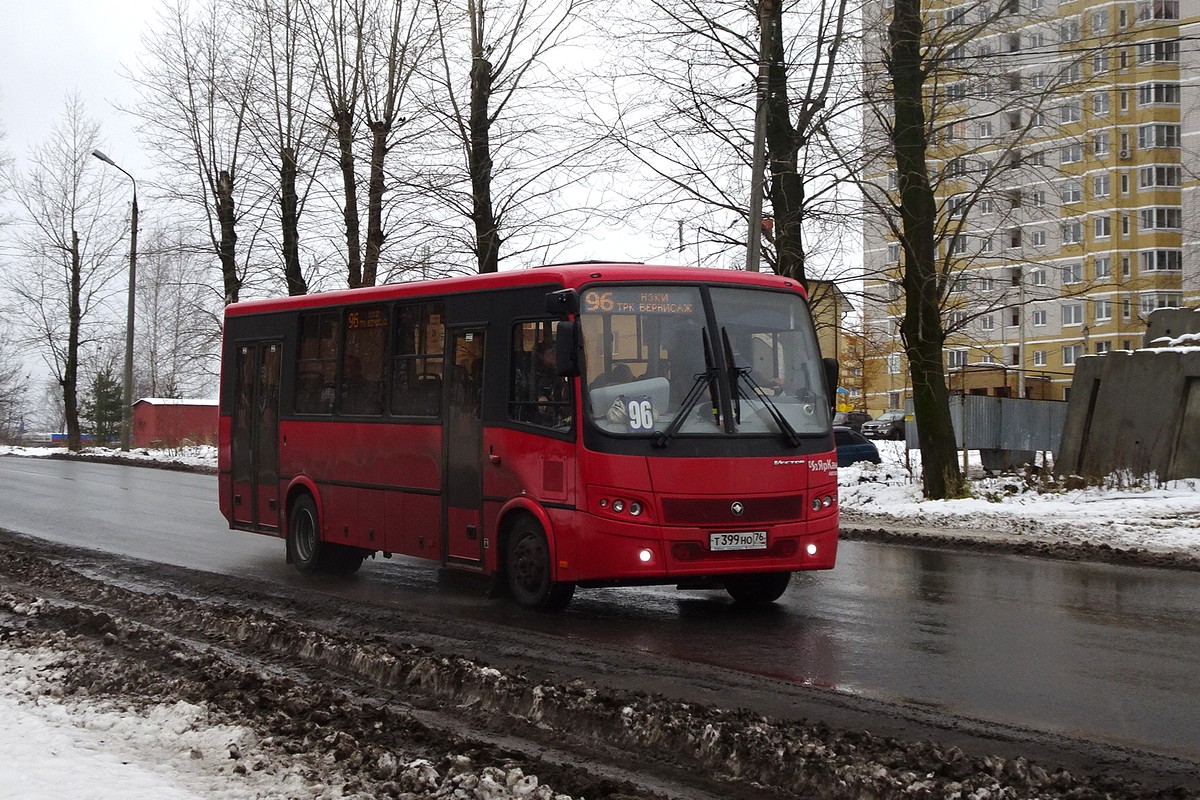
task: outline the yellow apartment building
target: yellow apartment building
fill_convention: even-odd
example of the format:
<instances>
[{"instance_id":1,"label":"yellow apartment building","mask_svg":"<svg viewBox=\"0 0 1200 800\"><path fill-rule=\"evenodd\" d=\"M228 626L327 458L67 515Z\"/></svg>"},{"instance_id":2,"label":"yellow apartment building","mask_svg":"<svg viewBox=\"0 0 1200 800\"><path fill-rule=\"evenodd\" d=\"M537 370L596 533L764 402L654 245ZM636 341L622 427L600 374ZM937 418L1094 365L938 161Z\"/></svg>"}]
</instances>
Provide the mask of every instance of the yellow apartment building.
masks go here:
<instances>
[{"instance_id":1,"label":"yellow apartment building","mask_svg":"<svg viewBox=\"0 0 1200 800\"><path fill-rule=\"evenodd\" d=\"M939 254L944 268L943 321L950 333L946 343L947 381L952 391L1065 400L1079 357L1139 346L1150 310L1200 303L1200 256L1197 252L1200 131L1200 40L1200 0L1130 0L1098 3L1081 0L973 0L967 3L929 2L925 18L932 52L945 53L927 86L931 173L939 208ZM864 240L865 295L863 335L872 353L862 374L864 406L874 412L902 405L909 395L907 366L899 333L904 301L898 288L903 256L899 227L886 207L896 199L896 174L883 151L865 173L870 185ZM882 38L867 49L865 82L883 85ZM885 37L888 3L874 1L872 30ZM865 140L886 138L887 110Z\"/></svg>"}]
</instances>

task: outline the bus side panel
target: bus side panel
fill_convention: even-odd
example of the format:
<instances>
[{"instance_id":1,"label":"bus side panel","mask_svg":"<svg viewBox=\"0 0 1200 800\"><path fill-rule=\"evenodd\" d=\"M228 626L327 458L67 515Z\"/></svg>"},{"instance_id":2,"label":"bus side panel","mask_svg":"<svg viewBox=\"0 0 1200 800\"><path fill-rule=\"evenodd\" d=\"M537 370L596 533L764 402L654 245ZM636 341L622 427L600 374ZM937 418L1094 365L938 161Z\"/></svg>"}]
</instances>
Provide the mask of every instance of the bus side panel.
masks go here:
<instances>
[{"instance_id":1,"label":"bus side panel","mask_svg":"<svg viewBox=\"0 0 1200 800\"><path fill-rule=\"evenodd\" d=\"M219 506L222 514L232 529L233 525L232 496L231 451L230 439L231 433L231 417L227 415L221 415L218 422L218 474Z\"/></svg>"},{"instance_id":2,"label":"bus side panel","mask_svg":"<svg viewBox=\"0 0 1200 800\"><path fill-rule=\"evenodd\" d=\"M322 531L327 540L364 548L432 558L437 558L436 540L440 530L441 450L441 427L434 425L420 425L291 420L281 423L281 472L286 475L308 474L321 489L323 504Z\"/></svg>"},{"instance_id":3,"label":"bus side panel","mask_svg":"<svg viewBox=\"0 0 1200 800\"><path fill-rule=\"evenodd\" d=\"M524 494L542 506L574 507L576 495L576 446L574 442L539 435L526 431L503 428L487 428L484 435L485 462L483 475L484 513L484 531L489 543L484 555L484 568L488 573L496 570L502 557L498 535L498 511L509 498ZM569 527L560 528L556 523L551 533L557 540L561 549L564 535L569 535Z\"/></svg>"}]
</instances>

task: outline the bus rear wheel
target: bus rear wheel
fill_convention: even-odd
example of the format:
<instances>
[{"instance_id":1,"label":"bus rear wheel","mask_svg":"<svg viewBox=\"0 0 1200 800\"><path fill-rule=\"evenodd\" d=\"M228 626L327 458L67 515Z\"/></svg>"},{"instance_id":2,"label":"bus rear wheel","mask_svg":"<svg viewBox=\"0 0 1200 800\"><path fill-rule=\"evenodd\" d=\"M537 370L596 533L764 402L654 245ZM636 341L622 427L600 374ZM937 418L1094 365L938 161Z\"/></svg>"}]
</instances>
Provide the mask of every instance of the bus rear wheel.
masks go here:
<instances>
[{"instance_id":1,"label":"bus rear wheel","mask_svg":"<svg viewBox=\"0 0 1200 800\"><path fill-rule=\"evenodd\" d=\"M571 583L553 582L549 546L544 532L535 519L523 515L516 523L508 539L506 555L506 575L509 591L514 600L523 607L544 611L557 611L567 606L573 596L575 585Z\"/></svg>"},{"instance_id":2,"label":"bus rear wheel","mask_svg":"<svg viewBox=\"0 0 1200 800\"><path fill-rule=\"evenodd\" d=\"M728 594L738 603L750 605L764 604L773 602L783 595L789 584L791 577L791 572L778 572L735 575L724 578L723 583Z\"/></svg>"},{"instance_id":3,"label":"bus rear wheel","mask_svg":"<svg viewBox=\"0 0 1200 800\"><path fill-rule=\"evenodd\" d=\"M288 516L288 529L287 546L291 561L302 574L328 573L348 575L358 571L366 554L362 550L322 541L319 534L318 516L315 503L310 495L303 494L294 501Z\"/></svg>"}]
</instances>

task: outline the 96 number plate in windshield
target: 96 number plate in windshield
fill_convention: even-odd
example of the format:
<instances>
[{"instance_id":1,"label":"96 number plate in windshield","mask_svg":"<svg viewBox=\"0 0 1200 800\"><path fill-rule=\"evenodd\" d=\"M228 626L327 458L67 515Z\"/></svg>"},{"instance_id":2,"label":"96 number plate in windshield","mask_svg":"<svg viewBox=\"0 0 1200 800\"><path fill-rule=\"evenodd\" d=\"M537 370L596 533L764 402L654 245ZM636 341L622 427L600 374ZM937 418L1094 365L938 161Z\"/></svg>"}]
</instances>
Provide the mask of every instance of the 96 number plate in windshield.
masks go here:
<instances>
[{"instance_id":1,"label":"96 number plate in windshield","mask_svg":"<svg viewBox=\"0 0 1200 800\"><path fill-rule=\"evenodd\" d=\"M746 532L732 532L710 533L710 551L716 552L723 551L756 550L767 550L767 531L748 531Z\"/></svg>"}]
</instances>

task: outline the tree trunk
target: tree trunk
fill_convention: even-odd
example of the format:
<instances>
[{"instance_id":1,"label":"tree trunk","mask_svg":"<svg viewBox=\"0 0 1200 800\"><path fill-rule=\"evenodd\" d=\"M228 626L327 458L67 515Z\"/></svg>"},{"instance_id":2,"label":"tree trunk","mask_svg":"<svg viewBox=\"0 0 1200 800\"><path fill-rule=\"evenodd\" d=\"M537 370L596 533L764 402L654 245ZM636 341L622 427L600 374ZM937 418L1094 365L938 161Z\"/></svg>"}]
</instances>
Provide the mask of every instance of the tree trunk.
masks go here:
<instances>
[{"instance_id":1,"label":"tree trunk","mask_svg":"<svg viewBox=\"0 0 1200 800\"><path fill-rule=\"evenodd\" d=\"M374 286L377 279L378 267L384 239L382 224L382 210L385 188L385 161L387 153L387 140L391 127L387 122L379 121L371 124L372 140L370 159L370 174L368 186L368 229L362 281L363 285Z\"/></svg>"},{"instance_id":2,"label":"tree trunk","mask_svg":"<svg viewBox=\"0 0 1200 800\"><path fill-rule=\"evenodd\" d=\"M334 113L339 150L339 167L342 174L344 197L343 215L347 248L348 282L349 288L357 288L363 285L360 226L357 202L357 186L354 170L353 141L353 112L343 109Z\"/></svg>"},{"instance_id":3,"label":"tree trunk","mask_svg":"<svg viewBox=\"0 0 1200 800\"><path fill-rule=\"evenodd\" d=\"M294 150L289 147L283 147L280 154L281 160L280 170L281 192L280 203L281 209L282 243L285 275L289 295L294 296L307 294L307 285L302 272L299 254L299 234L298 230L299 208L298 194L296 189L297 167Z\"/></svg>"},{"instance_id":4,"label":"tree trunk","mask_svg":"<svg viewBox=\"0 0 1200 800\"><path fill-rule=\"evenodd\" d=\"M470 115L469 123L470 142L468 167L472 186L472 218L475 227L478 268L480 273L497 272L500 241L493 210L491 195L492 161L490 151L488 108L492 89L492 64L481 56L473 59L471 74Z\"/></svg>"},{"instance_id":5,"label":"tree trunk","mask_svg":"<svg viewBox=\"0 0 1200 800\"><path fill-rule=\"evenodd\" d=\"M802 233L802 215L805 191L804 181L798 170L798 153L803 144L802 133L793 126L790 115L787 64L785 58L782 26L783 4L776 2L769 7L772 28L768 70L767 115L768 189L773 218L773 236L776 255L775 273L807 283Z\"/></svg>"},{"instance_id":6,"label":"tree trunk","mask_svg":"<svg viewBox=\"0 0 1200 800\"><path fill-rule=\"evenodd\" d=\"M923 95L925 75L921 52L921 0L893 0L893 19L888 30L892 50L890 64L895 112L892 135L901 197L900 210L903 230L905 314L901 327L909 363L922 458L924 496L932 500L962 496L965 486L958 464L943 365L944 332L940 312L940 289L935 246L936 200L929 179L927 157L928 139Z\"/></svg>"},{"instance_id":7,"label":"tree trunk","mask_svg":"<svg viewBox=\"0 0 1200 800\"><path fill-rule=\"evenodd\" d=\"M234 207L234 186L231 174L226 170L221 170L218 175L216 201L219 232L218 252L223 277L226 305L236 303L240 292L241 282L238 276L236 260L236 217Z\"/></svg>"},{"instance_id":8,"label":"tree trunk","mask_svg":"<svg viewBox=\"0 0 1200 800\"><path fill-rule=\"evenodd\" d=\"M68 317L68 334L67 349L62 381L62 386L67 432L67 445L69 450L78 451L82 448L77 390L78 376L78 357L80 330L82 318L81 298L82 270L78 231L72 230L70 258L70 279Z\"/></svg>"}]
</instances>

